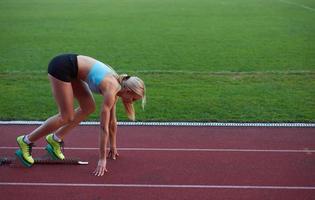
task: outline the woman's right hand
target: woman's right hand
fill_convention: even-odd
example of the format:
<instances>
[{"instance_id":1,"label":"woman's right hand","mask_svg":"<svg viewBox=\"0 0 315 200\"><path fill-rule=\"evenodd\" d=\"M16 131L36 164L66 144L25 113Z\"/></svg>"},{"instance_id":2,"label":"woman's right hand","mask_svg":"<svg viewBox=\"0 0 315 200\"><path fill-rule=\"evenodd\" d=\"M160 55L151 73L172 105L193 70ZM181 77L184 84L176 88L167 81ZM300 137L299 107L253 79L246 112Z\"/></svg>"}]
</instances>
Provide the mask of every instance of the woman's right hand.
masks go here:
<instances>
[{"instance_id":1,"label":"woman's right hand","mask_svg":"<svg viewBox=\"0 0 315 200\"><path fill-rule=\"evenodd\" d=\"M116 160L119 156L118 152L116 147L111 147L109 152L108 153L107 158L110 159Z\"/></svg>"},{"instance_id":2,"label":"woman's right hand","mask_svg":"<svg viewBox=\"0 0 315 200\"><path fill-rule=\"evenodd\" d=\"M105 172L109 172L108 171L106 167L106 158L104 159L99 159L97 167L93 173L95 176L103 176Z\"/></svg>"}]
</instances>

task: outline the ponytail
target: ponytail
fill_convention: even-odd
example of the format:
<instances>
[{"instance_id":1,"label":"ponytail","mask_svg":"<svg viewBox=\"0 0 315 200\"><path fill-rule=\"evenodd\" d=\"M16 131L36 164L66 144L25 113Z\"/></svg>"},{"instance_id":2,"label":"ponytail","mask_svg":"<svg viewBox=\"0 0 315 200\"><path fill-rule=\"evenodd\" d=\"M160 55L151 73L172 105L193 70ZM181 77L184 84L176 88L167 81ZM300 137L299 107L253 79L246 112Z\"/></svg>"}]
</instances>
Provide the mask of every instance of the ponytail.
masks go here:
<instances>
[{"instance_id":1,"label":"ponytail","mask_svg":"<svg viewBox=\"0 0 315 200\"><path fill-rule=\"evenodd\" d=\"M120 74L122 75L117 75L116 77L121 86L123 86L123 81L128 79L131 77L129 75L125 74Z\"/></svg>"}]
</instances>

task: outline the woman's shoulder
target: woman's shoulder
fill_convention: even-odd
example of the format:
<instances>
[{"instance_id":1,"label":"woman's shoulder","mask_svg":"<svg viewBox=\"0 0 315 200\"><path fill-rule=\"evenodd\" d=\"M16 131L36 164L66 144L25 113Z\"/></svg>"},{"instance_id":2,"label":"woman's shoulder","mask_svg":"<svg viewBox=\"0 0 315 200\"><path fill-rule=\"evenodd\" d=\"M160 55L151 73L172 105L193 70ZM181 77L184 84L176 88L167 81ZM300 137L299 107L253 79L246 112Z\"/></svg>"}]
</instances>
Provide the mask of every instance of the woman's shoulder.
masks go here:
<instances>
[{"instance_id":1,"label":"woman's shoulder","mask_svg":"<svg viewBox=\"0 0 315 200\"><path fill-rule=\"evenodd\" d=\"M112 74L111 74L107 76L106 76L99 86L102 91L110 92L115 94L119 93L118 92L121 88L121 86L118 81L116 77Z\"/></svg>"}]
</instances>

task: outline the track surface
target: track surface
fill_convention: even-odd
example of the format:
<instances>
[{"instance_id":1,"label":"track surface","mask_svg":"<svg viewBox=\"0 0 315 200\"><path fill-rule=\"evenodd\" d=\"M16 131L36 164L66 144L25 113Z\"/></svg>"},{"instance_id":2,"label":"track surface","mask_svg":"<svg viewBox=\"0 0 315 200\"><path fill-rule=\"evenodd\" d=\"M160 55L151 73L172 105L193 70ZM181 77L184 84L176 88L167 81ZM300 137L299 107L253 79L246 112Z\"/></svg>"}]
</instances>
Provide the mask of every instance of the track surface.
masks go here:
<instances>
[{"instance_id":1,"label":"track surface","mask_svg":"<svg viewBox=\"0 0 315 200\"><path fill-rule=\"evenodd\" d=\"M98 126L79 126L70 133L65 140L66 146L66 156L73 157L79 157L90 164L86 166L56 165L38 165L28 169L16 164L0 167L0 198L8 200L22 198L35 200L44 199L48 200L59 199L89 199L93 200L112 199L137 199L141 200L152 199L205 199L260 200L264 199L287 200L310 200L314 198L315 194L315 128L252 128L216 127L179 127L119 126L118 131L118 143L120 158L115 161L109 160L107 167L109 171L104 177L95 177L91 175L96 166L98 155ZM12 125L0 125L0 156L13 156L16 146L15 138L19 135L30 131L38 126L28 125L20 126ZM37 147L33 151L33 156L39 156L45 154L42 148L45 144L43 139L36 143Z\"/></svg>"}]
</instances>

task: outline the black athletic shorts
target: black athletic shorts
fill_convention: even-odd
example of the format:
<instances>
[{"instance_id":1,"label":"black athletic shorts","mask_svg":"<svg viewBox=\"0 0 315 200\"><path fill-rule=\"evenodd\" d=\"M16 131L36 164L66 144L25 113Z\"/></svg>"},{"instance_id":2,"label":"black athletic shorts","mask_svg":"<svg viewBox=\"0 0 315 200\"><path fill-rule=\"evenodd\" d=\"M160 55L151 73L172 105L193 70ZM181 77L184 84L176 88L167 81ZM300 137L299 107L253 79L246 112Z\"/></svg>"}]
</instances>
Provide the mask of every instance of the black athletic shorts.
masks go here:
<instances>
[{"instance_id":1,"label":"black athletic shorts","mask_svg":"<svg viewBox=\"0 0 315 200\"><path fill-rule=\"evenodd\" d=\"M48 74L49 74L57 79L65 82L69 82L72 80L77 78L78 73L77 54L63 54L55 57L51 60L48 66Z\"/></svg>"}]
</instances>

